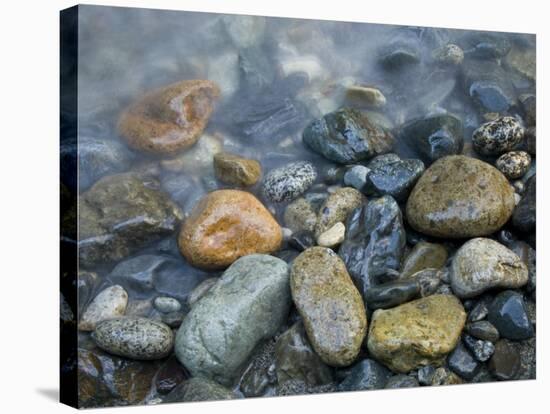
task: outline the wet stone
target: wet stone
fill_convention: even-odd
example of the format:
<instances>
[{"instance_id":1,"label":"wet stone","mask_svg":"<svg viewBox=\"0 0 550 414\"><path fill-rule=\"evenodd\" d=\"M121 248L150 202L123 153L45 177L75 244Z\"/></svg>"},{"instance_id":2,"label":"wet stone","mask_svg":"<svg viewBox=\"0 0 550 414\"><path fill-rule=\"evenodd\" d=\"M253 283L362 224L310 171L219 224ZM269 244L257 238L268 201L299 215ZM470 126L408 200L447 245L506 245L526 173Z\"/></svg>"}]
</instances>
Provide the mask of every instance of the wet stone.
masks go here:
<instances>
[{"instance_id":1,"label":"wet stone","mask_svg":"<svg viewBox=\"0 0 550 414\"><path fill-rule=\"evenodd\" d=\"M310 231L304 230L292 234L291 238L289 242L290 246L297 250L301 252L316 244L316 240L314 234Z\"/></svg>"},{"instance_id":2,"label":"wet stone","mask_svg":"<svg viewBox=\"0 0 550 414\"><path fill-rule=\"evenodd\" d=\"M182 323L186 315L186 313L182 311L171 311L173 312L165 313L161 314L160 317L161 321L170 327L174 329L179 328L179 327Z\"/></svg>"},{"instance_id":3,"label":"wet stone","mask_svg":"<svg viewBox=\"0 0 550 414\"><path fill-rule=\"evenodd\" d=\"M285 225L293 231L293 233L301 231L313 231L317 221L317 215L312 205L306 199L301 197L290 203L285 209L283 219Z\"/></svg>"},{"instance_id":4,"label":"wet stone","mask_svg":"<svg viewBox=\"0 0 550 414\"><path fill-rule=\"evenodd\" d=\"M187 302L189 307L191 307L211 289L216 283L220 279L213 277L204 280L193 289L189 295Z\"/></svg>"},{"instance_id":5,"label":"wet stone","mask_svg":"<svg viewBox=\"0 0 550 414\"><path fill-rule=\"evenodd\" d=\"M435 371L432 377L432 381L430 385L433 386L449 385L460 384L464 383L463 379L447 368L443 367L438 367Z\"/></svg>"},{"instance_id":6,"label":"wet stone","mask_svg":"<svg viewBox=\"0 0 550 414\"><path fill-rule=\"evenodd\" d=\"M488 314L488 310L487 305L484 301L479 301L471 310L468 315L468 321L471 322L475 322L480 321L486 318Z\"/></svg>"},{"instance_id":7,"label":"wet stone","mask_svg":"<svg viewBox=\"0 0 550 414\"><path fill-rule=\"evenodd\" d=\"M360 192L350 187L343 187L337 189L331 194L327 198L320 207L316 224L314 229L317 236L318 236L331 228L336 224L340 222L345 222L354 209L360 206L363 198Z\"/></svg>"},{"instance_id":8,"label":"wet stone","mask_svg":"<svg viewBox=\"0 0 550 414\"><path fill-rule=\"evenodd\" d=\"M420 295L420 287L418 282L414 280L406 280L404 281L400 281L390 282L370 287L367 291L365 297L365 302L370 309L387 309L406 302L416 298Z\"/></svg>"},{"instance_id":9,"label":"wet stone","mask_svg":"<svg viewBox=\"0 0 550 414\"><path fill-rule=\"evenodd\" d=\"M397 154L393 153L387 153L378 155L371 159L369 161L366 165L369 170L373 170L381 167L385 165L394 163L400 161L401 159Z\"/></svg>"},{"instance_id":10,"label":"wet stone","mask_svg":"<svg viewBox=\"0 0 550 414\"><path fill-rule=\"evenodd\" d=\"M444 64L458 65L461 64L464 59L464 51L457 45L449 43L433 51L432 56L437 62Z\"/></svg>"},{"instance_id":11,"label":"wet stone","mask_svg":"<svg viewBox=\"0 0 550 414\"><path fill-rule=\"evenodd\" d=\"M398 39L380 48L378 55L379 55L378 59L381 65L387 70L398 70L407 66L420 63L420 53L417 42Z\"/></svg>"},{"instance_id":12,"label":"wet stone","mask_svg":"<svg viewBox=\"0 0 550 414\"><path fill-rule=\"evenodd\" d=\"M274 385L277 383L277 377L275 365L275 342L272 338L258 346L248 364L240 381L239 388L245 397L255 397L267 395L272 395Z\"/></svg>"},{"instance_id":13,"label":"wet stone","mask_svg":"<svg viewBox=\"0 0 550 414\"><path fill-rule=\"evenodd\" d=\"M362 190L365 185L367 181L367 176L371 170L363 165L355 165L346 171L344 178L344 184L348 186L352 187L360 191Z\"/></svg>"},{"instance_id":14,"label":"wet stone","mask_svg":"<svg viewBox=\"0 0 550 414\"><path fill-rule=\"evenodd\" d=\"M521 231L526 232L534 231L536 224L536 175L534 175L528 179L524 193L519 203L513 212L512 221L515 227Z\"/></svg>"},{"instance_id":15,"label":"wet stone","mask_svg":"<svg viewBox=\"0 0 550 414\"><path fill-rule=\"evenodd\" d=\"M493 59L503 57L510 51L511 47L510 41L497 33L476 31L474 32L468 32L461 36L457 41L459 45L463 48L466 55L470 57L474 57L480 59Z\"/></svg>"},{"instance_id":16,"label":"wet stone","mask_svg":"<svg viewBox=\"0 0 550 414\"><path fill-rule=\"evenodd\" d=\"M261 173L261 167L259 162L255 160L243 158L233 154L225 152L221 152L214 155L213 161L214 165L214 171L217 179L227 184L244 187L253 185L260 179Z\"/></svg>"},{"instance_id":17,"label":"wet stone","mask_svg":"<svg viewBox=\"0 0 550 414\"><path fill-rule=\"evenodd\" d=\"M384 388L392 373L385 367L372 359L364 359L352 367L349 373L343 381L339 384L338 389L341 391L355 391L380 389Z\"/></svg>"},{"instance_id":18,"label":"wet stone","mask_svg":"<svg viewBox=\"0 0 550 414\"><path fill-rule=\"evenodd\" d=\"M188 374L182 366L177 360L175 356L171 356L161 367L155 377L155 384L157 392L164 395L170 392L181 383L188 378Z\"/></svg>"},{"instance_id":19,"label":"wet stone","mask_svg":"<svg viewBox=\"0 0 550 414\"><path fill-rule=\"evenodd\" d=\"M317 238L317 243L319 246L332 248L337 246L343 242L345 234L345 224L339 222L324 232L320 234Z\"/></svg>"},{"instance_id":20,"label":"wet stone","mask_svg":"<svg viewBox=\"0 0 550 414\"><path fill-rule=\"evenodd\" d=\"M495 326L488 321L481 320L476 322L471 323L466 326L466 331L472 336L479 339L496 343L499 338L499 333Z\"/></svg>"},{"instance_id":21,"label":"wet stone","mask_svg":"<svg viewBox=\"0 0 550 414\"><path fill-rule=\"evenodd\" d=\"M497 329L501 337L514 340L522 340L530 338L534 335L534 330L531 322L528 316L526 307L521 294L514 291L508 290L497 295L489 307L489 312L488 319Z\"/></svg>"},{"instance_id":22,"label":"wet stone","mask_svg":"<svg viewBox=\"0 0 550 414\"><path fill-rule=\"evenodd\" d=\"M516 380L520 373L521 365L520 355L517 349L510 341L504 339L497 342L495 346L495 351L488 364L489 370L494 377L499 380Z\"/></svg>"},{"instance_id":23,"label":"wet stone","mask_svg":"<svg viewBox=\"0 0 550 414\"><path fill-rule=\"evenodd\" d=\"M304 144L312 150L330 160L343 164L350 164L362 160L368 159L391 150L394 140L391 134L379 126L371 122L366 116L355 110L348 108L344 108L337 111L327 114L322 118L315 121L305 128L302 135Z\"/></svg>"},{"instance_id":24,"label":"wet stone","mask_svg":"<svg viewBox=\"0 0 550 414\"><path fill-rule=\"evenodd\" d=\"M421 241L422 242L417 243L406 257L403 262L400 274L401 274L400 278L406 278L421 270L429 268L439 269L445 266L448 254L446 249L443 245Z\"/></svg>"},{"instance_id":25,"label":"wet stone","mask_svg":"<svg viewBox=\"0 0 550 414\"><path fill-rule=\"evenodd\" d=\"M425 168L423 162L417 159L408 159L386 164L370 171L367 177L366 183L362 190L365 194L377 196L389 195L401 202L406 200L413 186L423 173Z\"/></svg>"},{"instance_id":26,"label":"wet stone","mask_svg":"<svg viewBox=\"0 0 550 414\"><path fill-rule=\"evenodd\" d=\"M418 382L422 385L431 385L436 370L433 366L429 365L427 365L420 368L417 373L418 377Z\"/></svg>"},{"instance_id":27,"label":"wet stone","mask_svg":"<svg viewBox=\"0 0 550 414\"><path fill-rule=\"evenodd\" d=\"M499 157L496 162L496 166L507 178L512 179L516 179L521 177L527 172L529 168L531 163L531 159L530 155L526 152L522 151L513 151L506 153Z\"/></svg>"},{"instance_id":28,"label":"wet stone","mask_svg":"<svg viewBox=\"0 0 550 414\"><path fill-rule=\"evenodd\" d=\"M213 401L216 400L227 400L236 398L235 394L230 390L214 381L200 377L193 377L179 385L168 394L162 401L166 403L181 402Z\"/></svg>"},{"instance_id":29,"label":"wet stone","mask_svg":"<svg viewBox=\"0 0 550 414\"><path fill-rule=\"evenodd\" d=\"M485 362L489 360L494 352L495 348L493 343L490 341L478 340L468 335L464 335L463 342L465 346L473 355L477 361L481 362Z\"/></svg>"},{"instance_id":30,"label":"wet stone","mask_svg":"<svg viewBox=\"0 0 550 414\"><path fill-rule=\"evenodd\" d=\"M483 124L473 132L472 139L473 146L476 152L483 155L499 155L512 150L521 142L524 136L524 129L519 122L514 117L507 116L501 117Z\"/></svg>"},{"instance_id":31,"label":"wet stone","mask_svg":"<svg viewBox=\"0 0 550 414\"><path fill-rule=\"evenodd\" d=\"M448 362L449 368L458 375L462 378L469 380L473 379L477 373L479 369L479 364L474 358L471 354L462 343L459 343L452 353L449 355Z\"/></svg>"},{"instance_id":32,"label":"wet stone","mask_svg":"<svg viewBox=\"0 0 550 414\"><path fill-rule=\"evenodd\" d=\"M357 85L353 85L348 87L346 91L346 99L351 103L356 105L360 107L382 107L386 105L386 98L383 94L378 88L370 86Z\"/></svg>"},{"instance_id":33,"label":"wet stone","mask_svg":"<svg viewBox=\"0 0 550 414\"><path fill-rule=\"evenodd\" d=\"M160 312L165 313L178 312L181 308L181 304L177 299L169 297L157 297L154 301L154 305L156 309Z\"/></svg>"},{"instance_id":34,"label":"wet stone","mask_svg":"<svg viewBox=\"0 0 550 414\"><path fill-rule=\"evenodd\" d=\"M78 329L82 331L93 331L100 322L107 320L116 318L124 315L128 301L128 294L121 286L116 285L107 288L100 292L89 305L83 314L78 325Z\"/></svg>"},{"instance_id":35,"label":"wet stone","mask_svg":"<svg viewBox=\"0 0 550 414\"><path fill-rule=\"evenodd\" d=\"M386 389L410 388L419 386L418 380L413 377L406 375L402 374L398 374L391 377L387 382L385 386Z\"/></svg>"},{"instance_id":36,"label":"wet stone","mask_svg":"<svg viewBox=\"0 0 550 414\"><path fill-rule=\"evenodd\" d=\"M314 165L306 161L297 161L272 170L267 173L263 180L262 189L266 198L274 202L290 201L305 193L317 178L317 171Z\"/></svg>"}]
</instances>

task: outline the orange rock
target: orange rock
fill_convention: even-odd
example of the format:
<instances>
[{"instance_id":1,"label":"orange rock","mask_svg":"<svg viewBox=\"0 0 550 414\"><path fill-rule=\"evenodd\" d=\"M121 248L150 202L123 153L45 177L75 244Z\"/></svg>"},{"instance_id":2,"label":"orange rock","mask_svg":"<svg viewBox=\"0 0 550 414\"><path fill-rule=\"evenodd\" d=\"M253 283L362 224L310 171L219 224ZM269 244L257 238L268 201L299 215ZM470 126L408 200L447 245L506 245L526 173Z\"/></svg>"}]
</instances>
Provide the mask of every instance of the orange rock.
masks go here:
<instances>
[{"instance_id":1,"label":"orange rock","mask_svg":"<svg viewBox=\"0 0 550 414\"><path fill-rule=\"evenodd\" d=\"M208 194L195 206L189 217L183 225L179 235L179 248L184 257L194 266L206 269L218 269L227 267L240 257L255 253L270 253L279 249L282 239L282 231L279 225L269 212L258 199L248 192L236 190L219 190Z\"/></svg>"},{"instance_id":2,"label":"orange rock","mask_svg":"<svg viewBox=\"0 0 550 414\"><path fill-rule=\"evenodd\" d=\"M174 154L193 145L200 137L208 121L213 109L213 103L220 93L218 86L213 82L206 80L187 80L175 83L150 92L146 94L131 105L121 114L118 124L119 133L125 138L129 146L140 151L158 154Z\"/></svg>"}]
</instances>

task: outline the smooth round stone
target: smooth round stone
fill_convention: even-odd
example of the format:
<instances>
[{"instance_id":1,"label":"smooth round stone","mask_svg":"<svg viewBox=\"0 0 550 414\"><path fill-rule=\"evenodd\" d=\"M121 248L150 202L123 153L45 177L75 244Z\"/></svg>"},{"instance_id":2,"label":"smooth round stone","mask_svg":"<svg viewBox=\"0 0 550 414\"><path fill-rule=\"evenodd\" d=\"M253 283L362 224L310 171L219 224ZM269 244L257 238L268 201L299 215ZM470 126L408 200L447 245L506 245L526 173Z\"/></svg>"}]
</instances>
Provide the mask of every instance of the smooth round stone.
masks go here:
<instances>
[{"instance_id":1,"label":"smooth round stone","mask_svg":"<svg viewBox=\"0 0 550 414\"><path fill-rule=\"evenodd\" d=\"M406 211L409 224L417 231L436 237L455 238L473 237L491 234L501 228L508 220L512 214L515 204L513 188L508 181L497 169L482 161L468 157L458 155L441 158L429 167L416 184L407 200Z\"/></svg>"},{"instance_id":2,"label":"smooth round stone","mask_svg":"<svg viewBox=\"0 0 550 414\"><path fill-rule=\"evenodd\" d=\"M156 309L160 312L165 313L178 312L181 308L181 303L177 299L169 297L157 297L154 301L154 305Z\"/></svg>"},{"instance_id":3,"label":"smooth round stone","mask_svg":"<svg viewBox=\"0 0 550 414\"><path fill-rule=\"evenodd\" d=\"M206 378L200 377L194 377L182 383L171 391L163 400L164 403L183 402L191 402L210 401L235 399L236 397L232 391L216 382Z\"/></svg>"},{"instance_id":4,"label":"smooth round stone","mask_svg":"<svg viewBox=\"0 0 550 414\"><path fill-rule=\"evenodd\" d=\"M118 123L118 131L125 139L129 146L140 151L157 154L173 154L190 147L197 142L207 124L213 109L213 103L218 97L220 92L218 86L209 80L187 80L178 82L172 84L147 93L132 104L121 114Z\"/></svg>"},{"instance_id":5,"label":"smooth round stone","mask_svg":"<svg viewBox=\"0 0 550 414\"><path fill-rule=\"evenodd\" d=\"M414 246L403 262L403 263L400 273L402 278L406 278L421 270L429 268L439 269L444 267L446 263L448 255L447 251L443 245L421 241Z\"/></svg>"},{"instance_id":6,"label":"smooth round stone","mask_svg":"<svg viewBox=\"0 0 550 414\"><path fill-rule=\"evenodd\" d=\"M390 282L370 287L367 291L364 297L366 305L371 309L387 309L406 302L416 298L420 295L420 284L415 280L406 280L400 281Z\"/></svg>"},{"instance_id":7,"label":"smooth round stone","mask_svg":"<svg viewBox=\"0 0 550 414\"><path fill-rule=\"evenodd\" d=\"M345 224L339 222L324 232L320 234L317 238L317 243L319 246L332 248L340 244L344 241L345 231Z\"/></svg>"},{"instance_id":8,"label":"smooth round stone","mask_svg":"<svg viewBox=\"0 0 550 414\"><path fill-rule=\"evenodd\" d=\"M126 310L128 302L128 294L121 286L115 285L105 289L98 294L89 305L83 314L78 325L78 329L82 331L93 331L100 322L118 317L123 316Z\"/></svg>"},{"instance_id":9,"label":"smooth round stone","mask_svg":"<svg viewBox=\"0 0 550 414\"><path fill-rule=\"evenodd\" d=\"M364 359L353 366L344 380L339 384L338 389L341 391L355 391L366 390L383 389L392 373L384 366L372 359Z\"/></svg>"},{"instance_id":10,"label":"smooth round stone","mask_svg":"<svg viewBox=\"0 0 550 414\"><path fill-rule=\"evenodd\" d=\"M100 323L92 334L92 338L98 347L112 354L138 360L151 360L165 358L172 350L174 342L174 336L171 329L163 323L149 319L134 317L125 317L108 320Z\"/></svg>"},{"instance_id":11,"label":"smooth round stone","mask_svg":"<svg viewBox=\"0 0 550 414\"><path fill-rule=\"evenodd\" d=\"M456 297L449 295L433 295L386 310L378 309L373 313L367 343L370 354L396 372L401 373L407 373L411 370L428 364L441 365L448 353L452 351L458 343L466 318L466 314L462 305Z\"/></svg>"},{"instance_id":12,"label":"smooth round stone","mask_svg":"<svg viewBox=\"0 0 550 414\"><path fill-rule=\"evenodd\" d=\"M348 87L346 91L346 99L352 103L357 104L360 106L369 106L378 108L382 107L386 105L386 99L382 92L378 89L374 87L368 86L357 85L353 85Z\"/></svg>"},{"instance_id":13,"label":"smooth round stone","mask_svg":"<svg viewBox=\"0 0 550 414\"><path fill-rule=\"evenodd\" d=\"M448 361L449 368L458 375L462 378L469 380L473 379L479 370L480 366L476 360L471 354L464 346L461 342L457 346L449 356Z\"/></svg>"},{"instance_id":14,"label":"smooth round stone","mask_svg":"<svg viewBox=\"0 0 550 414\"><path fill-rule=\"evenodd\" d=\"M317 222L317 215L311 203L304 198L301 197L290 203L285 209L283 216L283 220L286 226L294 232L305 231L313 231Z\"/></svg>"},{"instance_id":15,"label":"smooth round stone","mask_svg":"<svg viewBox=\"0 0 550 414\"><path fill-rule=\"evenodd\" d=\"M406 375L402 374L398 374L391 377L387 382L384 388L389 389L410 388L419 386L418 381L413 377Z\"/></svg>"},{"instance_id":16,"label":"smooth round stone","mask_svg":"<svg viewBox=\"0 0 550 414\"><path fill-rule=\"evenodd\" d=\"M409 39L405 40L398 39L380 48L378 52L379 56L379 63L387 70L398 70L413 64L418 64L420 61L420 51L417 44L413 41Z\"/></svg>"},{"instance_id":17,"label":"smooth round stone","mask_svg":"<svg viewBox=\"0 0 550 414\"><path fill-rule=\"evenodd\" d=\"M213 173L213 159L216 154L223 151L224 143L224 138L218 135L202 134L199 140L193 146L182 153L169 158L162 159L159 163L163 170L176 173L186 173L186 176L199 177L204 175Z\"/></svg>"},{"instance_id":18,"label":"smooth round stone","mask_svg":"<svg viewBox=\"0 0 550 414\"><path fill-rule=\"evenodd\" d=\"M471 323L466 326L466 331L472 336L479 339L496 343L500 336L498 331L495 326L488 321L484 320Z\"/></svg>"},{"instance_id":19,"label":"smooth round stone","mask_svg":"<svg viewBox=\"0 0 550 414\"><path fill-rule=\"evenodd\" d=\"M534 335L534 330L528 315L522 295L514 291L508 290L497 295L489 307L488 319L497 329L501 337L514 340L522 340L530 338Z\"/></svg>"},{"instance_id":20,"label":"smooth round stone","mask_svg":"<svg viewBox=\"0 0 550 414\"><path fill-rule=\"evenodd\" d=\"M528 268L517 255L512 251L494 240L485 238L475 238L465 243L456 253L452 262L450 275L453 292L461 298L469 298L474 297L489 289L496 288L518 288L524 286L528 281Z\"/></svg>"},{"instance_id":21,"label":"smooth round stone","mask_svg":"<svg viewBox=\"0 0 550 414\"><path fill-rule=\"evenodd\" d=\"M344 176L344 185L352 187L360 191L365 185L367 181L367 176L371 170L363 165L356 165L347 170Z\"/></svg>"},{"instance_id":22,"label":"smooth round stone","mask_svg":"<svg viewBox=\"0 0 550 414\"><path fill-rule=\"evenodd\" d=\"M507 178L512 179L516 179L522 177L528 170L530 166L531 162L531 156L527 152L521 151L512 151L507 153L506 153L499 157L496 162L496 166Z\"/></svg>"},{"instance_id":23,"label":"smooth round stone","mask_svg":"<svg viewBox=\"0 0 550 414\"><path fill-rule=\"evenodd\" d=\"M524 130L518 120L513 117L506 116L483 124L473 132L472 139L472 143L475 151L483 155L498 155L510 151L522 141L524 134Z\"/></svg>"},{"instance_id":24,"label":"smooth round stone","mask_svg":"<svg viewBox=\"0 0 550 414\"><path fill-rule=\"evenodd\" d=\"M227 184L244 187L253 185L259 180L262 172L260 163L256 160L248 159L226 152L221 152L214 155L213 160L214 172L217 179Z\"/></svg>"},{"instance_id":25,"label":"smooth round stone","mask_svg":"<svg viewBox=\"0 0 550 414\"><path fill-rule=\"evenodd\" d=\"M314 165L306 161L297 161L272 170L267 173L263 181L263 193L267 199L276 203L293 200L307 191L311 186L317 177L317 171Z\"/></svg>"},{"instance_id":26,"label":"smooth round stone","mask_svg":"<svg viewBox=\"0 0 550 414\"><path fill-rule=\"evenodd\" d=\"M512 218L512 222L517 229L524 232L529 232L534 230L536 226L536 175L534 175L528 179L524 193L519 203L514 210Z\"/></svg>"},{"instance_id":27,"label":"smooth round stone","mask_svg":"<svg viewBox=\"0 0 550 414\"><path fill-rule=\"evenodd\" d=\"M287 264L280 259L267 255L253 254L238 259L226 270L216 284L199 301L194 304L180 327L176 336L175 351L179 361L188 369L193 376L204 376L224 384L231 384L258 344L271 337L278 331L288 315L291 301L289 285L289 272Z\"/></svg>"},{"instance_id":28,"label":"smooth round stone","mask_svg":"<svg viewBox=\"0 0 550 414\"><path fill-rule=\"evenodd\" d=\"M432 56L436 61L445 64L460 65L464 59L464 52L459 46L455 44L449 43L433 51Z\"/></svg>"},{"instance_id":29,"label":"smooth round stone","mask_svg":"<svg viewBox=\"0 0 550 414\"><path fill-rule=\"evenodd\" d=\"M376 196L389 195L401 202L406 200L413 186L425 170L424 164L421 160L415 159L407 159L392 163L388 163L370 171L367 177L366 183L362 190L363 193Z\"/></svg>"},{"instance_id":30,"label":"smooth round stone","mask_svg":"<svg viewBox=\"0 0 550 414\"><path fill-rule=\"evenodd\" d=\"M321 247L313 247L303 252L294 260L291 271L290 283L293 300L299 313L302 317L308 337L314 349L324 362L332 366L346 366L351 364L357 356L366 333L367 325L366 311L360 294L354 285L343 262L332 250Z\"/></svg>"},{"instance_id":31,"label":"smooth round stone","mask_svg":"<svg viewBox=\"0 0 550 414\"><path fill-rule=\"evenodd\" d=\"M362 203L363 197L360 192L353 188L349 187L342 187L330 194L320 207L316 224L314 230L316 235L318 236L331 228L339 222L345 222L352 211L359 207Z\"/></svg>"},{"instance_id":32,"label":"smooth round stone","mask_svg":"<svg viewBox=\"0 0 550 414\"><path fill-rule=\"evenodd\" d=\"M521 362L520 353L512 343L504 339L497 342L495 346L495 350L488 364L489 370L494 377L499 380L512 380L517 379L521 369Z\"/></svg>"},{"instance_id":33,"label":"smooth round stone","mask_svg":"<svg viewBox=\"0 0 550 414\"><path fill-rule=\"evenodd\" d=\"M348 108L343 108L334 112L328 113L320 119L314 121L304 129L302 136L304 144L313 151L332 161L343 164L350 164L373 157L380 154L389 152L394 144L394 138L388 131L374 123L365 115L356 110Z\"/></svg>"},{"instance_id":34,"label":"smooth round stone","mask_svg":"<svg viewBox=\"0 0 550 414\"><path fill-rule=\"evenodd\" d=\"M225 268L240 257L255 253L269 253L278 250L282 241L282 229L267 209L252 194L237 190L219 190L208 194L196 205L181 229L178 239L180 251L190 264L197 267L208 269L216 269Z\"/></svg>"},{"instance_id":35,"label":"smooth round stone","mask_svg":"<svg viewBox=\"0 0 550 414\"><path fill-rule=\"evenodd\" d=\"M463 342L466 347L473 354L477 361L482 362L488 361L494 352L494 344L490 341L479 340L469 335L463 335Z\"/></svg>"},{"instance_id":36,"label":"smooth round stone","mask_svg":"<svg viewBox=\"0 0 550 414\"><path fill-rule=\"evenodd\" d=\"M406 279L400 279L404 281L409 280L416 281L420 288L420 296L425 297L429 296L437 292L439 288L444 282L446 272L436 269L432 268L428 268L419 271L410 276Z\"/></svg>"}]
</instances>

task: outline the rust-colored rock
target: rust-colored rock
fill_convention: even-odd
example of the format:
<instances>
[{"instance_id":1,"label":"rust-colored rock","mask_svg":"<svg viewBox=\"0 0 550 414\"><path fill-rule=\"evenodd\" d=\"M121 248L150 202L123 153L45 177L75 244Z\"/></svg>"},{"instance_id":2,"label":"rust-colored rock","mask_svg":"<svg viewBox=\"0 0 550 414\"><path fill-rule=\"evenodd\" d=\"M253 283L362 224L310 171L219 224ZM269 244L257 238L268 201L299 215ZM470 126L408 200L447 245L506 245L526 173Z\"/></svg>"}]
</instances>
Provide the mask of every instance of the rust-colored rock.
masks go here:
<instances>
[{"instance_id":1,"label":"rust-colored rock","mask_svg":"<svg viewBox=\"0 0 550 414\"><path fill-rule=\"evenodd\" d=\"M218 86L213 82L206 80L187 80L174 83L164 87L149 92L129 106L121 115L118 124L119 133L124 137L130 147L144 152L169 155L174 154L193 145L200 137L208 121L213 109L213 103L220 93Z\"/></svg>"},{"instance_id":2,"label":"rust-colored rock","mask_svg":"<svg viewBox=\"0 0 550 414\"><path fill-rule=\"evenodd\" d=\"M206 269L221 269L227 267L240 257L255 253L270 253L279 249L282 239L282 231L279 225L262 203L248 192L236 190L219 190L208 194L197 204L182 227L179 237L179 244L180 250L184 257L194 266Z\"/></svg>"}]
</instances>

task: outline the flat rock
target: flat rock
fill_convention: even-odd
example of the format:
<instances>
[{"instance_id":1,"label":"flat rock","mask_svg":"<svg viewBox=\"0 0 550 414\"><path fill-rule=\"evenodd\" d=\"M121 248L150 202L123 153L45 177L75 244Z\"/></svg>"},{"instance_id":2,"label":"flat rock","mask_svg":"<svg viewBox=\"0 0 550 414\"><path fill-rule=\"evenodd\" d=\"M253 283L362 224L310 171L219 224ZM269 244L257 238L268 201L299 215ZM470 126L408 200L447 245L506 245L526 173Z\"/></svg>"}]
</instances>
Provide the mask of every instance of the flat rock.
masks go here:
<instances>
[{"instance_id":1,"label":"flat rock","mask_svg":"<svg viewBox=\"0 0 550 414\"><path fill-rule=\"evenodd\" d=\"M468 157L458 155L441 158L429 167L416 184L411 193L407 202L406 211L409 224L418 231L432 236L450 238L458 238L482 236L490 234L502 227L509 219L515 206L514 191L506 178L494 167L482 161Z\"/></svg>"},{"instance_id":2,"label":"flat rock","mask_svg":"<svg viewBox=\"0 0 550 414\"><path fill-rule=\"evenodd\" d=\"M92 331L96 328L97 324L105 320L113 319L124 315L128 302L128 294L121 286L116 285L107 288L102 291L95 297L81 317L78 327L80 331Z\"/></svg>"},{"instance_id":3,"label":"flat rock","mask_svg":"<svg viewBox=\"0 0 550 414\"><path fill-rule=\"evenodd\" d=\"M480 154L485 155L499 155L512 150L521 142L524 136L524 129L516 118L508 116L504 116L485 123L475 130L472 135L472 142L474 150Z\"/></svg>"},{"instance_id":4,"label":"flat rock","mask_svg":"<svg viewBox=\"0 0 550 414\"><path fill-rule=\"evenodd\" d=\"M278 250L282 241L282 230L271 214L252 194L237 190L219 190L208 194L196 205L182 227L178 238L180 250L184 257L194 266L207 269L214 269L225 268L240 257L255 253L270 253Z\"/></svg>"},{"instance_id":5,"label":"flat rock","mask_svg":"<svg viewBox=\"0 0 550 414\"><path fill-rule=\"evenodd\" d=\"M520 354L516 347L509 341L504 338L496 343L494 352L488 364L489 370L494 377L499 380L513 380L518 378L521 368L521 361Z\"/></svg>"},{"instance_id":6,"label":"flat rock","mask_svg":"<svg viewBox=\"0 0 550 414\"><path fill-rule=\"evenodd\" d=\"M213 161L214 163L214 171L217 179L228 184L245 187L253 185L258 181L261 175L261 166L258 161L237 156L237 155L225 152L221 152L214 155Z\"/></svg>"},{"instance_id":7,"label":"flat rock","mask_svg":"<svg viewBox=\"0 0 550 414\"><path fill-rule=\"evenodd\" d=\"M382 362L395 372L406 373L415 368L431 364L438 365L442 363L449 352L453 350L458 343L466 318L466 314L460 301L451 295L433 295L386 310L377 310L373 313L367 343L369 351L374 357Z\"/></svg>"},{"instance_id":8,"label":"flat rock","mask_svg":"<svg viewBox=\"0 0 550 414\"><path fill-rule=\"evenodd\" d=\"M475 359L462 343L459 343L453 351L449 356L448 363L450 369L462 378L469 380L473 379L477 373L480 367L479 363Z\"/></svg>"},{"instance_id":9,"label":"flat rock","mask_svg":"<svg viewBox=\"0 0 550 414\"><path fill-rule=\"evenodd\" d=\"M201 377L194 377L182 383L171 391L163 400L164 403L185 402L216 401L214 400L228 400L237 398L235 394L229 389L209 379Z\"/></svg>"},{"instance_id":10,"label":"flat rock","mask_svg":"<svg viewBox=\"0 0 550 414\"><path fill-rule=\"evenodd\" d=\"M290 281L293 300L303 320L308 337L314 349L324 362L332 366L346 366L351 364L358 355L367 327L366 311L360 294L353 283L342 260L330 249L319 247L313 247L301 253L293 262Z\"/></svg>"}]
</instances>

